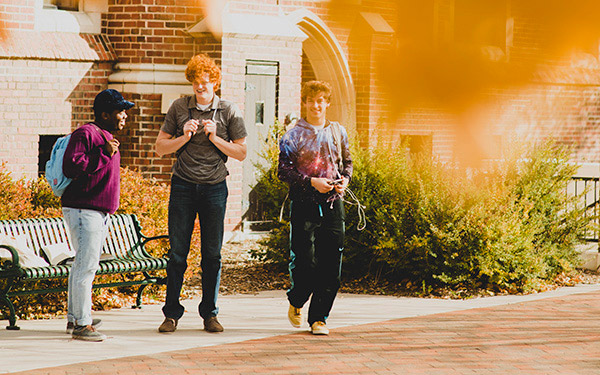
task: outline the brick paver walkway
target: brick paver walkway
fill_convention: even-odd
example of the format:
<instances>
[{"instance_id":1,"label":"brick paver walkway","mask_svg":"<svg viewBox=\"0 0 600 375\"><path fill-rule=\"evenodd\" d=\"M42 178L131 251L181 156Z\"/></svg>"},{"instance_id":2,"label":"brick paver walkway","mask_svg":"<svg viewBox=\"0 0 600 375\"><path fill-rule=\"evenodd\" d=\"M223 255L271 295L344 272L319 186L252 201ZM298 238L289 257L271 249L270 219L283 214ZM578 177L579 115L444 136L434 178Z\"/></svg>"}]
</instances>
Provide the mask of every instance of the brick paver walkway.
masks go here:
<instances>
[{"instance_id":1,"label":"brick paver walkway","mask_svg":"<svg viewBox=\"0 0 600 375\"><path fill-rule=\"evenodd\" d=\"M167 374L436 374L600 374L600 291L497 307L476 309L335 329L326 337L315 337L305 332L289 335L175 352L167 352L152 356L140 356L70 365L55 368L27 371L26 374L105 374L116 375Z\"/></svg>"}]
</instances>

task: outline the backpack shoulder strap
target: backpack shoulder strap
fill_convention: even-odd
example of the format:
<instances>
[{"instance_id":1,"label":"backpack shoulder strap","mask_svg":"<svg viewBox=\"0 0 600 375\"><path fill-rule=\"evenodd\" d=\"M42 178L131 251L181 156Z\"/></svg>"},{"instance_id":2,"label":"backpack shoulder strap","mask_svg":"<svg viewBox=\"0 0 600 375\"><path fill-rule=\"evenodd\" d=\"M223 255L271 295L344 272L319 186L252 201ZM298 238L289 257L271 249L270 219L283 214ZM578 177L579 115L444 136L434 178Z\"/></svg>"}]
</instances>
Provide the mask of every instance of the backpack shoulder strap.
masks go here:
<instances>
[{"instance_id":1,"label":"backpack shoulder strap","mask_svg":"<svg viewBox=\"0 0 600 375\"><path fill-rule=\"evenodd\" d=\"M339 123L335 122L330 122L331 131L333 138L334 144L336 145L338 156L338 164L340 173L343 169L343 165L342 144L341 140L342 138L341 131Z\"/></svg>"},{"instance_id":2,"label":"backpack shoulder strap","mask_svg":"<svg viewBox=\"0 0 600 375\"><path fill-rule=\"evenodd\" d=\"M95 124L91 122L89 124L93 126L100 134L106 143L108 143L108 141L105 135L98 125Z\"/></svg>"},{"instance_id":3,"label":"backpack shoulder strap","mask_svg":"<svg viewBox=\"0 0 600 375\"><path fill-rule=\"evenodd\" d=\"M211 142L211 143L218 154L224 163L226 163L228 159L227 155L225 155L222 151L218 149L218 147ZM189 144L189 142L186 142L181 148L176 151L176 156L179 157L185 150ZM212 113L212 115L211 120L215 121L215 118L217 111L216 107L215 109L211 109ZM192 109L188 107L188 120L189 120L193 119L192 114Z\"/></svg>"}]
</instances>

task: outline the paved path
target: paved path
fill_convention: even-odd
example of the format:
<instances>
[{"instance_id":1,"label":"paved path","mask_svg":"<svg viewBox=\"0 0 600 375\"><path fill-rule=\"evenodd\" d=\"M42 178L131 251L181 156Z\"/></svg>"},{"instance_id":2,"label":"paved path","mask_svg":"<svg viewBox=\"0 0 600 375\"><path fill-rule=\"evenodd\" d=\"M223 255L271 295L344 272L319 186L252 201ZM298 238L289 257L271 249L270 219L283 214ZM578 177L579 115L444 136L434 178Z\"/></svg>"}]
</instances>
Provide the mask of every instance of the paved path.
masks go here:
<instances>
[{"instance_id":1,"label":"paved path","mask_svg":"<svg viewBox=\"0 0 600 375\"><path fill-rule=\"evenodd\" d=\"M340 294L328 323L332 333L326 337L314 337L305 330L290 328L285 315L288 306L281 291L262 293L255 296L245 295L224 296L220 300L220 319L227 330L221 334L211 334L201 331L201 321L194 312L197 300L185 301L188 312L180 322L180 328L174 334L157 334L156 329L161 321L160 306L152 305L140 310L120 309L94 314L103 319L102 331L110 337L104 343L89 343L72 340L64 332L65 319L37 321L19 321L22 331L0 331L0 371L24 374L112 374L133 375L148 374L486 374L600 374L600 285L587 285L528 296L507 296L462 300L421 299Z\"/></svg>"}]
</instances>

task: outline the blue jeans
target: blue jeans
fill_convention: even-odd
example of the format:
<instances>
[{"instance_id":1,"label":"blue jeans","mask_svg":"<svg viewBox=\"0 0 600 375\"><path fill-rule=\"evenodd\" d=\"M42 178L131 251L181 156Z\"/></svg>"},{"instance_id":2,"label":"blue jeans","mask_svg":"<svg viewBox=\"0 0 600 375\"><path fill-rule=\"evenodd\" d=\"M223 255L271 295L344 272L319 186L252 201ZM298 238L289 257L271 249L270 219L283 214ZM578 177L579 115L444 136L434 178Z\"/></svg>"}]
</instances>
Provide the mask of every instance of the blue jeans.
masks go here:
<instances>
[{"instance_id":1,"label":"blue jeans","mask_svg":"<svg viewBox=\"0 0 600 375\"><path fill-rule=\"evenodd\" d=\"M170 246L169 259L167 267L167 278L166 301L162 310L165 317L176 319L180 319L184 312L184 307L180 304L179 300L185 272L187 268L187 257L189 253L192 233L196 216L199 218L201 234L202 297L199 307L199 314L204 319L218 315L218 309L216 303L220 284L221 264L221 249L224 231L224 222L228 191L225 181L214 185L194 184L172 176L168 219Z\"/></svg>"},{"instance_id":2,"label":"blue jeans","mask_svg":"<svg viewBox=\"0 0 600 375\"><path fill-rule=\"evenodd\" d=\"M95 274L99 266L100 254L108 232L108 214L94 210L63 207L63 216L69 232L71 243L76 253L68 280L68 313L67 317L69 321L81 326L92 324L92 287Z\"/></svg>"}]
</instances>

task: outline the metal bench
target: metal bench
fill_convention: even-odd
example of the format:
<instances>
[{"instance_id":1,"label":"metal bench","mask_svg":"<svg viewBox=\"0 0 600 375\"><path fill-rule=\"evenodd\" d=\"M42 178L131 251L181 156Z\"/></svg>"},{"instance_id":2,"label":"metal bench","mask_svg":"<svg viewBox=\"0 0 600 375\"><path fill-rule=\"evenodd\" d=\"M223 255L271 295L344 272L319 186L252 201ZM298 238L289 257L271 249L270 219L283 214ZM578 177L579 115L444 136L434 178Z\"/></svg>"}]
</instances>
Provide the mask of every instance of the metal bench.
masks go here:
<instances>
[{"instance_id":1,"label":"metal bench","mask_svg":"<svg viewBox=\"0 0 600 375\"><path fill-rule=\"evenodd\" d=\"M167 266L168 257L153 257L144 249L147 243L154 240L168 238L167 234L148 238L142 234L139 222L135 215L123 214L110 215L109 228L109 233L102 252L111 255L109 260L101 261L96 275L135 273L141 273L144 278L137 280L127 280L94 284L94 288L129 286L139 285L136 301L134 308L140 308L142 292L150 284L166 285L166 277L151 276L152 271L164 270ZM18 330L15 308L10 298L14 296L60 292L68 290L64 286L52 288L27 288L20 290L13 290L27 282L49 279L68 278L71 265L50 265L42 267L23 268L19 264L19 257L16 249L8 245L0 245L0 248L7 249L12 254L12 259L0 261L0 280L4 279L6 285L0 292L0 301L10 309L9 324L6 329ZM40 218L38 219L8 220L0 221L0 233L9 236L25 235L27 239L27 246L41 257L41 248L48 245L59 243L68 243L70 248L68 232L62 218Z\"/></svg>"}]
</instances>

